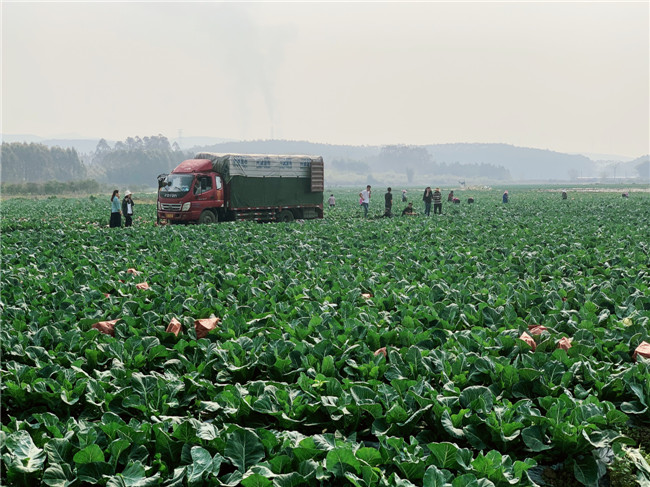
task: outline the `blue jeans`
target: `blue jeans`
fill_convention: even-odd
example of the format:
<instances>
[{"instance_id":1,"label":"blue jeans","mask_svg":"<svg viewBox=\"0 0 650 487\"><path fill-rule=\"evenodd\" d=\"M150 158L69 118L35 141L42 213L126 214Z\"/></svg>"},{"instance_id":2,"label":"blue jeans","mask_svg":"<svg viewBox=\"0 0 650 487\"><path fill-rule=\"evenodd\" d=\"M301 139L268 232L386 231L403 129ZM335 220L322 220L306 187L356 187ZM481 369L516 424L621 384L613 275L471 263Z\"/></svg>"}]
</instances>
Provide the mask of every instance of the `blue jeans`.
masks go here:
<instances>
[{"instance_id":1,"label":"blue jeans","mask_svg":"<svg viewBox=\"0 0 650 487\"><path fill-rule=\"evenodd\" d=\"M431 207L431 202L425 202L425 215L429 216L430 215Z\"/></svg>"},{"instance_id":2,"label":"blue jeans","mask_svg":"<svg viewBox=\"0 0 650 487\"><path fill-rule=\"evenodd\" d=\"M369 204L367 203L362 203L361 205L363 206L364 210L364 217L367 217Z\"/></svg>"}]
</instances>

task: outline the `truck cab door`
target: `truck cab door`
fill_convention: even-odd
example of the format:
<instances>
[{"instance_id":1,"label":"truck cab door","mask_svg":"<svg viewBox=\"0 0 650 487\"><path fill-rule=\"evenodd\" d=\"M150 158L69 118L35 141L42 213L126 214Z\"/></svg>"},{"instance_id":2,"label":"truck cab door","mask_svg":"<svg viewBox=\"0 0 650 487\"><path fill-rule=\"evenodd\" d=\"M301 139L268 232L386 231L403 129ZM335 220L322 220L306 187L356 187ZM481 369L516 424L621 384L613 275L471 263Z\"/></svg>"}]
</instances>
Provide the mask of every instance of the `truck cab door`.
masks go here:
<instances>
[{"instance_id":1,"label":"truck cab door","mask_svg":"<svg viewBox=\"0 0 650 487\"><path fill-rule=\"evenodd\" d=\"M196 200L199 201L212 200L214 197L214 183L212 175L198 175L195 181L194 188L193 192Z\"/></svg>"}]
</instances>

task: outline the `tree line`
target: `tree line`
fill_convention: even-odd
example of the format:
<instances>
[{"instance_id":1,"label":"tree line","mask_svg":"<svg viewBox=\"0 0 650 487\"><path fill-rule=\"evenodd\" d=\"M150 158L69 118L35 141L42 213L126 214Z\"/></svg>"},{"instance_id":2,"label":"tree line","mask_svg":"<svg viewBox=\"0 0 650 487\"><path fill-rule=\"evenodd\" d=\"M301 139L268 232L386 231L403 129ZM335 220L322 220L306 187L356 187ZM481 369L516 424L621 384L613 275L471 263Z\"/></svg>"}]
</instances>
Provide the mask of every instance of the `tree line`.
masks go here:
<instances>
[{"instance_id":1,"label":"tree line","mask_svg":"<svg viewBox=\"0 0 650 487\"><path fill-rule=\"evenodd\" d=\"M177 143L171 145L166 137L160 135L141 138L137 136L127 138L123 141L117 141L112 148L104 138L100 140L91 159L92 172L101 180L117 184L157 186L156 175L168 172L189 156L180 149Z\"/></svg>"},{"instance_id":2,"label":"tree line","mask_svg":"<svg viewBox=\"0 0 650 487\"><path fill-rule=\"evenodd\" d=\"M0 187L0 193L13 196L20 195L49 195L72 194L91 194L100 192L104 189L96 180L89 179L63 182L55 181L40 182L8 183L3 181Z\"/></svg>"},{"instance_id":3,"label":"tree line","mask_svg":"<svg viewBox=\"0 0 650 487\"><path fill-rule=\"evenodd\" d=\"M87 175L85 167L74 148L48 147L42 144L13 142L15 143L2 143L0 156L2 162L0 176L3 183L25 183L29 182L38 183L50 181L58 181L62 182L85 179Z\"/></svg>"}]
</instances>

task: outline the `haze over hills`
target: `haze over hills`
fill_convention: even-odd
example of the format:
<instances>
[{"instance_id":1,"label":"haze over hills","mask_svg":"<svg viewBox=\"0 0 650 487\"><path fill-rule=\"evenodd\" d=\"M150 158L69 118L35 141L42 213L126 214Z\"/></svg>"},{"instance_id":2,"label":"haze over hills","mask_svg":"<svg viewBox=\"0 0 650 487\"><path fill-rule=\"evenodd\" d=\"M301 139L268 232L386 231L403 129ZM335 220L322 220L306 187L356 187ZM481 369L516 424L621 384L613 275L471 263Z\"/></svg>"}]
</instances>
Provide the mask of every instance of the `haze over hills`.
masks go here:
<instances>
[{"instance_id":1,"label":"haze over hills","mask_svg":"<svg viewBox=\"0 0 650 487\"><path fill-rule=\"evenodd\" d=\"M465 177L469 184L493 181L577 181L581 178L631 178L646 181L650 180L647 155L634 159L625 156L605 155L592 155L592 157L604 157L608 159L592 159L586 155L562 153L544 149L521 147L500 143L455 143L420 145L353 146L316 143L305 141L271 140L236 141L212 137L182 137L169 140L170 144L176 144L181 150L166 161L160 172L170 171L168 167L176 157L179 162L198 151L256 153L295 154L321 154L325 160L329 183L335 184L356 184L368 182L405 184L416 183L423 180L443 182L454 182ZM3 142L32 142L51 147L74 148L86 164L91 164L100 139L75 137L71 138L46 138L33 135L2 134ZM107 140L108 146L114 146L115 142Z\"/></svg>"}]
</instances>

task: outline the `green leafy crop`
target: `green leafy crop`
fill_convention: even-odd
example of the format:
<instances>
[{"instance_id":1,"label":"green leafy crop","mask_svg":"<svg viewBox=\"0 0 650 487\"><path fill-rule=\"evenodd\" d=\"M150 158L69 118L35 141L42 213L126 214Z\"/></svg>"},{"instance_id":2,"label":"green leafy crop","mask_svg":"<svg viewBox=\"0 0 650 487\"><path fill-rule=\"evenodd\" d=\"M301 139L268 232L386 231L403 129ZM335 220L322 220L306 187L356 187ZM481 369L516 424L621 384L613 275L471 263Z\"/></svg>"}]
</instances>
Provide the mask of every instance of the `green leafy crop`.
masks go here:
<instances>
[{"instance_id":1,"label":"green leafy crop","mask_svg":"<svg viewBox=\"0 0 650 487\"><path fill-rule=\"evenodd\" d=\"M155 204L140 203L133 228L108 229L109 200L6 200L1 206L1 417L0 448L2 485L213 486L502 486L543 484L542 472L562 466L579 484L596 486L606 476L628 473L640 482L650 481L645 447L633 433L650 427L650 360L632 354L641 343L650 341L650 194L574 193L565 202L554 192L530 189L513 193L509 205L500 204L500 191L474 191L475 204L445 205L443 215L363 219L354 192L338 194L336 209L326 208L325 219L287 224L224 223L219 225L155 226ZM198 339L194 320L220 317L216 327ZM93 324L114 320L111 335L93 328ZM174 317L181 324L178 334L166 330ZM521 338L530 331L535 347ZM383 213L372 199L370 212ZM563 337L571 347L557 347Z\"/></svg>"}]
</instances>

